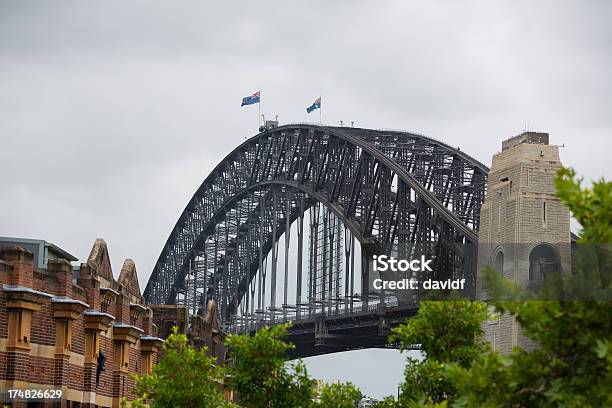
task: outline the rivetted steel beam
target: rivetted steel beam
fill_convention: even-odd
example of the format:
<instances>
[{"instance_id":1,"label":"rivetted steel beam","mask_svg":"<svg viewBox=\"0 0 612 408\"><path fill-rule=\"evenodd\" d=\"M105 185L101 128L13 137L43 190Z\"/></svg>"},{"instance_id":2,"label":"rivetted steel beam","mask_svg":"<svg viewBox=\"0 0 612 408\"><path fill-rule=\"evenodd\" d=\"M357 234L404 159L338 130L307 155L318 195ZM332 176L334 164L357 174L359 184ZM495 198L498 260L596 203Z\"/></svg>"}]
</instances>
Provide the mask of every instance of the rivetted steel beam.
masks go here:
<instances>
[{"instance_id":1,"label":"rivetted steel beam","mask_svg":"<svg viewBox=\"0 0 612 408\"><path fill-rule=\"evenodd\" d=\"M296 318L299 320L301 316L302 300L302 280L303 258L303 254L304 214L305 211L304 198L300 196L299 203L298 226L297 225L298 242L297 265L297 270L296 299Z\"/></svg>"}]
</instances>

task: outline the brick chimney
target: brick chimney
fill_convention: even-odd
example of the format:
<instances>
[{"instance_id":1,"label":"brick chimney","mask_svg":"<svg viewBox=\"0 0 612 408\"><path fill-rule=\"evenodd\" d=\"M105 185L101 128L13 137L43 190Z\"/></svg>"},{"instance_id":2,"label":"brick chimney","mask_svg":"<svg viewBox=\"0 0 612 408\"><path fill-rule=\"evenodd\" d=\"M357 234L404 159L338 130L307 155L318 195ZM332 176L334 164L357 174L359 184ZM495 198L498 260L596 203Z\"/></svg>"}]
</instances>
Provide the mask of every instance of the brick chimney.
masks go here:
<instances>
[{"instance_id":1,"label":"brick chimney","mask_svg":"<svg viewBox=\"0 0 612 408\"><path fill-rule=\"evenodd\" d=\"M72 297L73 292L72 275L72 265L67 260L61 259L49 259L47 269L51 275L55 275L58 281L58 293L55 295L62 296Z\"/></svg>"},{"instance_id":2,"label":"brick chimney","mask_svg":"<svg viewBox=\"0 0 612 408\"><path fill-rule=\"evenodd\" d=\"M30 251L18 246L0 247L0 259L6 261L10 266L10 270L8 273L8 284L31 288L33 287L33 255Z\"/></svg>"}]
</instances>

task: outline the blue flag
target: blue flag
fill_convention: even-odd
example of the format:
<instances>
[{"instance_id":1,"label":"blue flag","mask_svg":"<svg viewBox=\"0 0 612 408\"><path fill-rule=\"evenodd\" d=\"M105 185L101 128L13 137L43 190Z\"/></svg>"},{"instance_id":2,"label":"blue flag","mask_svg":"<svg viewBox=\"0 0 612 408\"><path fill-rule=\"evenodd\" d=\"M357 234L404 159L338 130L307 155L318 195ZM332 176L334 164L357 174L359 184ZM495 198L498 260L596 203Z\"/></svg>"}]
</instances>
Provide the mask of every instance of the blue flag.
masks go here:
<instances>
[{"instance_id":1,"label":"blue flag","mask_svg":"<svg viewBox=\"0 0 612 408\"><path fill-rule=\"evenodd\" d=\"M315 110L321 108L321 97L318 98L318 99L314 101L314 103L310 106L306 108L306 110L309 114L310 113Z\"/></svg>"},{"instance_id":2,"label":"blue flag","mask_svg":"<svg viewBox=\"0 0 612 408\"><path fill-rule=\"evenodd\" d=\"M249 96L243 98L241 106L249 105L253 104L260 103L260 91L258 91L253 94Z\"/></svg>"}]
</instances>

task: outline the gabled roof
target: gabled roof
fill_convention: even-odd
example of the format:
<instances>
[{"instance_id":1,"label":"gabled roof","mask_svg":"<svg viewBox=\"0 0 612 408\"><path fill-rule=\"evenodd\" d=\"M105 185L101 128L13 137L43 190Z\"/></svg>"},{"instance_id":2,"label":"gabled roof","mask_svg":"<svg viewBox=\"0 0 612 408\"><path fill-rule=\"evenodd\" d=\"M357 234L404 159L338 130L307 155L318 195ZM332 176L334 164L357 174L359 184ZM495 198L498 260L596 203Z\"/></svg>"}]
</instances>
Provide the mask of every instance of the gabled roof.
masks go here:
<instances>
[{"instance_id":1,"label":"gabled roof","mask_svg":"<svg viewBox=\"0 0 612 408\"><path fill-rule=\"evenodd\" d=\"M204 318L205 323L211 327L213 331L219 332L220 330L219 316L218 307L214 300L210 299L207 304L205 313Z\"/></svg>"},{"instance_id":2,"label":"gabled roof","mask_svg":"<svg viewBox=\"0 0 612 408\"><path fill-rule=\"evenodd\" d=\"M110 282L114 281L110 259L106 243L103 239L98 238L95 241L89 256L87 260L87 264L94 273L103 278Z\"/></svg>"},{"instance_id":3,"label":"gabled roof","mask_svg":"<svg viewBox=\"0 0 612 408\"><path fill-rule=\"evenodd\" d=\"M141 294L135 264L132 259L126 259L122 267L118 281L118 283L128 290L131 295L141 298Z\"/></svg>"}]
</instances>

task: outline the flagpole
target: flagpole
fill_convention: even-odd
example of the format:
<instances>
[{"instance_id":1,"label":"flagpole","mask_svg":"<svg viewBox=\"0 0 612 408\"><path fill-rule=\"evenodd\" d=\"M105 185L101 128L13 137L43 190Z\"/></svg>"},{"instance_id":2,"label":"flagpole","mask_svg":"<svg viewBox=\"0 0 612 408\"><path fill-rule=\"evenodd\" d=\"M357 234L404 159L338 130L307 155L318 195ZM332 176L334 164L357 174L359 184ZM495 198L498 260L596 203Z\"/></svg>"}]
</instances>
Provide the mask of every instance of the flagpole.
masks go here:
<instances>
[{"instance_id":1,"label":"flagpole","mask_svg":"<svg viewBox=\"0 0 612 408\"><path fill-rule=\"evenodd\" d=\"M258 131L260 126L261 128L261 89L260 91L260 99L258 105Z\"/></svg>"},{"instance_id":2,"label":"flagpole","mask_svg":"<svg viewBox=\"0 0 612 408\"><path fill-rule=\"evenodd\" d=\"M322 103L321 96L320 94L319 103L320 101L319 105L320 121L320 125L322 125Z\"/></svg>"}]
</instances>

